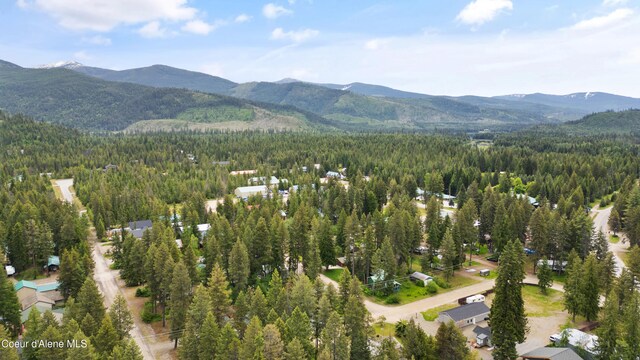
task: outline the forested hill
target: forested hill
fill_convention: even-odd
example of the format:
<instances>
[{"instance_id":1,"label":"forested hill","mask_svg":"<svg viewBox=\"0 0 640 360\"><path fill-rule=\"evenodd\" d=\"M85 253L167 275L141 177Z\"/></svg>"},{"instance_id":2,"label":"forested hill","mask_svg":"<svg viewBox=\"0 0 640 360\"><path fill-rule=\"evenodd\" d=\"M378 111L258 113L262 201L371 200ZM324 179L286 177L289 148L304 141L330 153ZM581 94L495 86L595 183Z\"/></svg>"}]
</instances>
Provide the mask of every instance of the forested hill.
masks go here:
<instances>
[{"instance_id":1,"label":"forested hill","mask_svg":"<svg viewBox=\"0 0 640 360\"><path fill-rule=\"evenodd\" d=\"M620 112L609 111L588 115L579 120L569 122L563 127L569 130L595 134L602 133L633 134L640 134L640 109L634 109Z\"/></svg>"},{"instance_id":2,"label":"forested hill","mask_svg":"<svg viewBox=\"0 0 640 360\"><path fill-rule=\"evenodd\" d=\"M197 124L197 129L284 129L293 130L325 126L328 122L319 116L298 110L291 107L257 103L225 96L172 88L157 88L130 83L105 81L64 68L42 69L23 68L7 62L0 62L0 109L13 113L23 113L40 120L62 124L77 128L96 130L122 130L139 121L163 119L159 124L145 124L151 129L157 129L161 126L170 126L189 129L192 124Z\"/></svg>"}]
</instances>

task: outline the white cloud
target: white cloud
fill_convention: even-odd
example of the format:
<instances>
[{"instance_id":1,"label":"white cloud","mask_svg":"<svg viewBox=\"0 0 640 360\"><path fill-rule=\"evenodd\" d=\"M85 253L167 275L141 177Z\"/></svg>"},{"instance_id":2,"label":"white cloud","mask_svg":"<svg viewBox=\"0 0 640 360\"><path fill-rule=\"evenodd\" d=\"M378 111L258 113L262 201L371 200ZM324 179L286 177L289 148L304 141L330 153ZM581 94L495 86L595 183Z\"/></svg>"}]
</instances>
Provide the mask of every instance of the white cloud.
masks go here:
<instances>
[{"instance_id":1,"label":"white cloud","mask_svg":"<svg viewBox=\"0 0 640 360\"><path fill-rule=\"evenodd\" d=\"M162 27L158 21L153 21L148 23L139 29L138 32L141 36L148 38L161 38L167 36L167 30Z\"/></svg>"},{"instance_id":2,"label":"white cloud","mask_svg":"<svg viewBox=\"0 0 640 360\"><path fill-rule=\"evenodd\" d=\"M275 19L281 16L288 15L290 15L294 12L291 10L278 5L272 4L274 3L268 3L270 4L266 4L263 8L263 14L266 18L271 19Z\"/></svg>"},{"instance_id":3,"label":"white cloud","mask_svg":"<svg viewBox=\"0 0 640 360\"><path fill-rule=\"evenodd\" d=\"M83 42L86 43L95 45L108 46L112 44L112 42L110 38L105 37L101 35L95 35L97 36L87 37L82 39Z\"/></svg>"},{"instance_id":4,"label":"white cloud","mask_svg":"<svg viewBox=\"0 0 640 360\"><path fill-rule=\"evenodd\" d=\"M603 3L604 6L608 6L613 7L624 5L629 2L627 1L629 0L604 0Z\"/></svg>"},{"instance_id":5,"label":"white cloud","mask_svg":"<svg viewBox=\"0 0 640 360\"><path fill-rule=\"evenodd\" d=\"M466 24L475 25L481 25L492 20L504 10L513 10L513 4L511 0L475 0L465 6L461 12L457 15L456 19Z\"/></svg>"},{"instance_id":6,"label":"white cloud","mask_svg":"<svg viewBox=\"0 0 640 360\"><path fill-rule=\"evenodd\" d=\"M610 25L616 24L625 19L633 15L634 11L628 8L623 8L615 10L608 14L581 21L572 26L571 29L578 30L589 30L601 28L606 27Z\"/></svg>"},{"instance_id":7,"label":"white cloud","mask_svg":"<svg viewBox=\"0 0 640 360\"><path fill-rule=\"evenodd\" d=\"M250 21L252 18L252 17L248 15L243 13L243 14L238 15L234 20L234 22L238 23L242 23Z\"/></svg>"},{"instance_id":8,"label":"white cloud","mask_svg":"<svg viewBox=\"0 0 640 360\"><path fill-rule=\"evenodd\" d=\"M210 75L217 76L221 77L224 76L224 73L222 64L218 62L214 62L210 63L206 63L200 67L200 71Z\"/></svg>"},{"instance_id":9,"label":"white cloud","mask_svg":"<svg viewBox=\"0 0 640 360\"><path fill-rule=\"evenodd\" d=\"M28 7L29 5L29 3L25 0L17 0L16 3L17 6L24 9Z\"/></svg>"},{"instance_id":10,"label":"white cloud","mask_svg":"<svg viewBox=\"0 0 640 360\"><path fill-rule=\"evenodd\" d=\"M388 40L384 39L372 39L365 42L364 48L368 50L377 50L381 48L383 46L388 43Z\"/></svg>"},{"instance_id":11,"label":"white cloud","mask_svg":"<svg viewBox=\"0 0 640 360\"><path fill-rule=\"evenodd\" d=\"M197 9L187 6L187 0L19 0L18 5L32 6L44 12L58 20L59 24L64 27L75 30L88 30L106 32L121 24L131 24L148 23L159 20L174 21L181 21L193 19L197 13Z\"/></svg>"},{"instance_id":12,"label":"white cloud","mask_svg":"<svg viewBox=\"0 0 640 360\"><path fill-rule=\"evenodd\" d=\"M211 32L226 24L226 22L219 20L213 23L208 23L201 20L193 20L186 23L181 29L186 32L189 32L194 34L203 35L207 35Z\"/></svg>"},{"instance_id":13,"label":"white cloud","mask_svg":"<svg viewBox=\"0 0 640 360\"><path fill-rule=\"evenodd\" d=\"M303 29L295 31L290 31L286 32L281 28L277 28L272 31L271 39L276 40L289 40L297 43L305 41L318 35L319 31L311 29Z\"/></svg>"}]
</instances>

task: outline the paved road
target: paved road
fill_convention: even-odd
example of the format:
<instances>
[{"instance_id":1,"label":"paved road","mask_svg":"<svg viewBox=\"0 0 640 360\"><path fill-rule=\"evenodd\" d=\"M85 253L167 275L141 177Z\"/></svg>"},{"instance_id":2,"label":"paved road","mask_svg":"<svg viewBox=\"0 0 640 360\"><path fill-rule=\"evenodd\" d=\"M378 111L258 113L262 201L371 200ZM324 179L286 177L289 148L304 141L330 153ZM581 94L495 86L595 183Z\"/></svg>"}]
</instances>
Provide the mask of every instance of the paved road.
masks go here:
<instances>
[{"instance_id":1,"label":"paved road","mask_svg":"<svg viewBox=\"0 0 640 360\"><path fill-rule=\"evenodd\" d=\"M598 205L592 209L592 213L594 213L594 225L596 230L602 230L607 237L609 234L609 230L608 221L612 208L610 207L600 210ZM624 268L626 268L625 263L621 259L621 255L628 251L628 246L626 242L623 244L624 239L621 234L621 240L617 244L609 243L610 249L614 255L614 257L616 264L616 276L619 276Z\"/></svg>"},{"instance_id":2,"label":"paved road","mask_svg":"<svg viewBox=\"0 0 640 360\"><path fill-rule=\"evenodd\" d=\"M104 255L104 250L102 245L96 242L95 228L92 228L89 236L93 241L93 247L92 256L95 263L94 278L100 290L104 297L104 305L108 308L112 303L115 297L118 293L122 293L118 284L116 271L110 269L108 261ZM140 349L144 359L152 360L154 357L148 343L139 328L140 320L135 318L135 322L130 334ZM73 185L73 179L54 180L60 189L65 202L73 203L75 195L70 189Z\"/></svg>"}]
</instances>

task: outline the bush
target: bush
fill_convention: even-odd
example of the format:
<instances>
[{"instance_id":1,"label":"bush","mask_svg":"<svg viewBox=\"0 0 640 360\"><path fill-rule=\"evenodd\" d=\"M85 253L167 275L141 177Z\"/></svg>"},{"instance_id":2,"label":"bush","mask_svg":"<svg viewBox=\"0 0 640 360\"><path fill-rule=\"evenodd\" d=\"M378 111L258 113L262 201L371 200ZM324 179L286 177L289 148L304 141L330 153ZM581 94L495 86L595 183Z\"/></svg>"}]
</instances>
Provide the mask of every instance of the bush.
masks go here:
<instances>
[{"instance_id":1,"label":"bush","mask_svg":"<svg viewBox=\"0 0 640 360\"><path fill-rule=\"evenodd\" d=\"M478 249L478 254L480 255L484 255L488 253L488 246L486 245L480 245Z\"/></svg>"},{"instance_id":2,"label":"bush","mask_svg":"<svg viewBox=\"0 0 640 360\"><path fill-rule=\"evenodd\" d=\"M417 287L425 287L424 284L424 282L422 281L416 281L414 282Z\"/></svg>"},{"instance_id":3,"label":"bush","mask_svg":"<svg viewBox=\"0 0 640 360\"><path fill-rule=\"evenodd\" d=\"M442 279L438 277L434 277L434 282L441 288L445 289L450 288L450 284L448 283Z\"/></svg>"},{"instance_id":4,"label":"bush","mask_svg":"<svg viewBox=\"0 0 640 360\"><path fill-rule=\"evenodd\" d=\"M395 294L388 296L387 299L385 301L386 304L399 304L400 302L400 301L399 297Z\"/></svg>"},{"instance_id":5,"label":"bush","mask_svg":"<svg viewBox=\"0 0 640 360\"><path fill-rule=\"evenodd\" d=\"M160 314L154 314L153 312L153 308L151 302L146 302L144 306L143 310L141 314L142 321L148 324L156 321L160 321L162 319L162 315Z\"/></svg>"},{"instance_id":6,"label":"bush","mask_svg":"<svg viewBox=\"0 0 640 360\"><path fill-rule=\"evenodd\" d=\"M408 322L405 320L399 320L395 325L395 333L397 337L402 337L405 335Z\"/></svg>"},{"instance_id":7,"label":"bush","mask_svg":"<svg viewBox=\"0 0 640 360\"><path fill-rule=\"evenodd\" d=\"M137 297L150 297L151 295L151 293L148 287L145 286L137 289L135 295Z\"/></svg>"},{"instance_id":8,"label":"bush","mask_svg":"<svg viewBox=\"0 0 640 360\"><path fill-rule=\"evenodd\" d=\"M434 281L430 281L427 285L426 288L426 292L429 294L436 294L438 291L438 287Z\"/></svg>"}]
</instances>

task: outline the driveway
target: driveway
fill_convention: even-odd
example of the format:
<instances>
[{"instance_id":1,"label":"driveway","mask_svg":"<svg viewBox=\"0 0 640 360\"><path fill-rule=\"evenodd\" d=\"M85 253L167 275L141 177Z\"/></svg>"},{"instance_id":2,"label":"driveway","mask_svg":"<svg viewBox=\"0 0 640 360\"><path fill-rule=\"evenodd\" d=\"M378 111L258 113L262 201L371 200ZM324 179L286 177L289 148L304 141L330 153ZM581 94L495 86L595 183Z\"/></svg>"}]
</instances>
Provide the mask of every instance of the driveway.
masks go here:
<instances>
[{"instance_id":1,"label":"driveway","mask_svg":"<svg viewBox=\"0 0 640 360\"><path fill-rule=\"evenodd\" d=\"M74 183L73 179L57 179L59 180L54 180L55 184L60 188L64 201L69 203L73 203L74 194L71 190L70 188L72 187Z\"/></svg>"},{"instance_id":2,"label":"driveway","mask_svg":"<svg viewBox=\"0 0 640 360\"><path fill-rule=\"evenodd\" d=\"M620 234L620 241L617 243L609 243L609 247L614 255L616 266L616 276L620 276L622 269L626 268L625 263L621 260L621 256L628 251L628 244L622 234ZM592 209L592 213L596 216L593 217L594 226L596 230L602 230L604 234L608 237L610 233L608 222L612 207L610 207L600 210L598 205Z\"/></svg>"}]
</instances>

